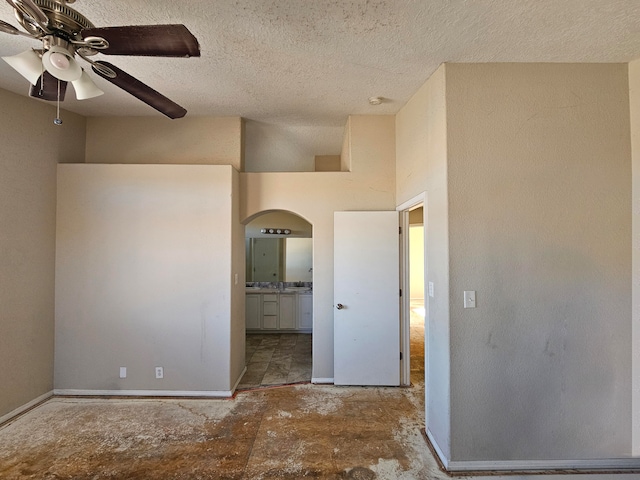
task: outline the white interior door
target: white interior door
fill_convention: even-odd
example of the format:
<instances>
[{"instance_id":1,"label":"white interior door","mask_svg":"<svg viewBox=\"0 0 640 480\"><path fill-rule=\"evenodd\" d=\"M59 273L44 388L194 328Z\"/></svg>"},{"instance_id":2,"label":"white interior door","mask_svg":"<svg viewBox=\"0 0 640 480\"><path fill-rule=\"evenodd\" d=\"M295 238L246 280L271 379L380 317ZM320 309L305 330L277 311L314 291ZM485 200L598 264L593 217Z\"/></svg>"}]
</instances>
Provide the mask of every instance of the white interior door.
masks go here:
<instances>
[{"instance_id":1,"label":"white interior door","mask_svg":"<svg viewBox=\"0 0 640 480\"><path fill-rule=\"evenodd\" d=\"M394 211L370 212L334 212L334 381L336 385L399 385L400 380L399 263L399 213Z\"/></svg>"}]
</instances>

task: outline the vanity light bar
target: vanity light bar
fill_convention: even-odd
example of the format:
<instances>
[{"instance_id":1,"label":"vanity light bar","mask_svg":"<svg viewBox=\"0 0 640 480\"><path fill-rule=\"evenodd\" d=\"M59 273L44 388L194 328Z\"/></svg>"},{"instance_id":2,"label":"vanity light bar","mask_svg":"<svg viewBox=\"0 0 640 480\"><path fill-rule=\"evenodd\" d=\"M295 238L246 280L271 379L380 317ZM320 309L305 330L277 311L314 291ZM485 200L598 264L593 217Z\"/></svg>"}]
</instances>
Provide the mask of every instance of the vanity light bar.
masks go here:
<instances>
[{"instance_id":1,"label":"vanity light bar","mask_svg":"<svg viewBox=\"0 0 640 480\"><path fill-rule=\"evenodd\" d=\"M291 230L290 229L278 228L263 228L259 231L264 234L276 234L287 235L291 234Z\"/></svg>"}]
</instances>

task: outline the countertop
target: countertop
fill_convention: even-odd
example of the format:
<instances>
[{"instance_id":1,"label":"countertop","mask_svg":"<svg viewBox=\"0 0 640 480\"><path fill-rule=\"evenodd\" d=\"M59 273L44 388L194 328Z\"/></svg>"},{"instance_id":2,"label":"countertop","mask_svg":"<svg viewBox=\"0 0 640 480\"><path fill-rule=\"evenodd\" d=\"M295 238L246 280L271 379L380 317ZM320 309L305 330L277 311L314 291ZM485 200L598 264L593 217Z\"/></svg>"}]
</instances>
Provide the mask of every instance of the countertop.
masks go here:
<instances>
[{"instance_id":1,"label":"countertop","mask_svg":"<svg viewBox=\"0 0 640 480\"><path fill-rule=\"evenodd\" d=\"M312 293L312 289L308 287L287 287L283 289L267 288L246 287L244 291L248 294L255 293L253 294L270 293L284 294L303 293Z\"/></svg>"}]
</instances>

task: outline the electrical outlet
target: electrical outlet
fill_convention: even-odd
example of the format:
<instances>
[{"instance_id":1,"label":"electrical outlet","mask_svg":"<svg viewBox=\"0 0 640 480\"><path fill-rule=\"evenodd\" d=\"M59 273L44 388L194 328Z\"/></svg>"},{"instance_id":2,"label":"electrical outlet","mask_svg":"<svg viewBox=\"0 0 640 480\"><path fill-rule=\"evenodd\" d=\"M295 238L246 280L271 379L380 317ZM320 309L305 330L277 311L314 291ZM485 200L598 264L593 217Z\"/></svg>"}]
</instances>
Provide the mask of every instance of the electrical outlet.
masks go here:
<instances>
[{"instance_id":1,"label":"electrical outlet","mask_svg":"<svg viewBox=\"0 0 640 480\"><path fill-rule=\"evenodd\" d=\"M119 370L119 378L126 378L127 376L127 368L123 366L121 366Z\"/></svg>"},{"instance_id":2,"label":"electrical outlet","mask_svg":"<svg viewBox=\"0 0 640 480\"><path fill-rule=\"evenodd\" d=\"M164 375L163 371L163 367L155 367L155 375L156 379L162 379Z\"/></svg>"}]
</instances>

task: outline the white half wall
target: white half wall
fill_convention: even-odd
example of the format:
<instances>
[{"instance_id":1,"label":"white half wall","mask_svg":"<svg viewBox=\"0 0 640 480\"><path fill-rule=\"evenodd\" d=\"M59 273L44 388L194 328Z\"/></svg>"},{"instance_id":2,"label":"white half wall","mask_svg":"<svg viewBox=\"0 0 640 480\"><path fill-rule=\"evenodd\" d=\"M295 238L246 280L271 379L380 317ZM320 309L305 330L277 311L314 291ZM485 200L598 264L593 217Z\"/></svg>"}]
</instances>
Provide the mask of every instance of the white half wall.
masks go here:
<instances>
[{"instance_id":1,"label":"white half wall","mask_svg":"<svg viewBox=\"0 0 640 480\"><path fill-rule=\"evenodd\" d=\"M243 230L233 217L237 210L233 203L237 175L231 166L125 165L59 165L57 202L55 390L92 391L230 391L244 367L241 345L244 333ZM164 367L164 379L155 379L156 366ZM127 378L119 378L120 366L127 366ZM236 272L239 276L237 286L232 280ZM231 356L231 343L237 344Z\"/></svg>"}]
</instances>

